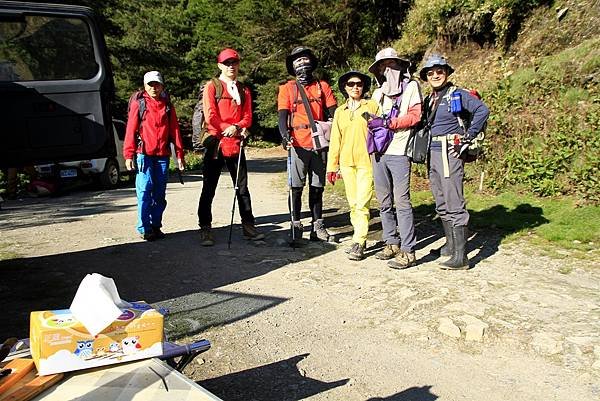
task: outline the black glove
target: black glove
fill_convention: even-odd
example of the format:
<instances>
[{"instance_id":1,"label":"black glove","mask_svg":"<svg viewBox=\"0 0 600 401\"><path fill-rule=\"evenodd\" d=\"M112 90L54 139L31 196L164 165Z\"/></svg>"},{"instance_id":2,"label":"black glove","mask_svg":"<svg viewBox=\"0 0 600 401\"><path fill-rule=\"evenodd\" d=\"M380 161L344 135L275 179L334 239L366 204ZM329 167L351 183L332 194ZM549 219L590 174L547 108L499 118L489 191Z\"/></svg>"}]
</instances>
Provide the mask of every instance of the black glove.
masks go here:
<instances>
[{"instance_id":1,"label":"black glove","mask_svg":"<svg viewBox=\"0 0 600 401\"><path fill-rule=\"evenodd\" d=\"M459 158L468 148L471 142L469 138L465 137L461 137L461 138L455 140L450 148L450 153L454 155L455 157Z\"/></svg>"},{"instance_id":2,"label":"black glove","mask_svg":"<svg viewBox=\"0 0 600 401\"><path fill-rule=\"evenodd\" d=\"M285 135L287 136L282 137L282 141L281 143L284 150L288 150L289 147L292 146L292 139L289 135Z\"/></svg>"}]
</instances>

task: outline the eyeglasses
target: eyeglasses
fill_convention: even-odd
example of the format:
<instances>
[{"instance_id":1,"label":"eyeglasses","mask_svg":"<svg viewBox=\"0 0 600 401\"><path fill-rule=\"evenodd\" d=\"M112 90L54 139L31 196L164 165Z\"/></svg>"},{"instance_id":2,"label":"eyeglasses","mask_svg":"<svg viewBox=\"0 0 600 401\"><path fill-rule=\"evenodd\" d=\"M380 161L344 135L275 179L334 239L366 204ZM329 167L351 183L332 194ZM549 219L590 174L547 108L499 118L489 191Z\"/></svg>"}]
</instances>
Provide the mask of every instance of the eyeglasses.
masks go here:
<instances>
[{"instance_id":1,"label":"eyeglasses","mask_svg":"<svg viewBox=\"0 0 600 401\"><path fill-rule=\"evenodd\" d=\"M434 74L440 75L444 75L446 74L446 70L443 68L436 68L430 70L426 72L427 77L431 77L435 75Z\"/></svg>"},{"instance_id":2,"label":"eyeglasses","mask_svg":"<svg viewBox=\"0 0 600 401\"><path fill-rule=\"evenodd\" d=\"M351 88L355 86L362 88L363 86L363 82L361 81L347 81L346 84L346 86Z\"/></svg>"},{"instance_id":3,"label":"eyeglasses","mask_svg":"<svg viewBox=\"0 0 600 401\"><path fill-rule=\"evenodd\" d=\"M227 59L222 62L223 65L228 66L232 66L237 65L239 64L239 60L235 59Z\"/></svg>"}]
</instances>

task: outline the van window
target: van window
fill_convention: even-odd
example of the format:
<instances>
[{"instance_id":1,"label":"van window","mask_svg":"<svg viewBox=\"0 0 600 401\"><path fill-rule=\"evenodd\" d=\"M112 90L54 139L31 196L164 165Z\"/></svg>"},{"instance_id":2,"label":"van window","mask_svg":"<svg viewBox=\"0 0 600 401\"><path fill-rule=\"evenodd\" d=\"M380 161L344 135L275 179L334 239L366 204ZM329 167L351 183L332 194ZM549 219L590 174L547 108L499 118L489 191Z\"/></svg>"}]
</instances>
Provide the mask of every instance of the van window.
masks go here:
<instances>
[{"instance_id":1,"label":"van window","mask_svg":"<svg viewBox=\"0 0 600 401\"><path fill-rule=\"evenodd\" d=\"M93 43L88 24L81 19L38 15L22 15L15 17L0 17L0 81L19 82L81 79L85 80L93 78L99 72L99 67L95 59Z\"/></svg>"}]
</instances>

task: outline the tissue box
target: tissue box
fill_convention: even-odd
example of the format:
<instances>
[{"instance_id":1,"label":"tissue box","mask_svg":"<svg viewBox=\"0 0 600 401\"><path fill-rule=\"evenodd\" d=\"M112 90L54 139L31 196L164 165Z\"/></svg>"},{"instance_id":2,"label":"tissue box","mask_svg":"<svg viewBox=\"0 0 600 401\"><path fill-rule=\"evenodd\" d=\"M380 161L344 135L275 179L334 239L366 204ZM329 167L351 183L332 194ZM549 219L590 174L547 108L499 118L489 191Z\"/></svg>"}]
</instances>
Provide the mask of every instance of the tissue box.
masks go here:
<instances>
[{"instance_id":1,"label":"tissue box","mask_svg":"<svg viewBox=\"0 0 600 401\"><path fill-rule=\"evenodd\" d=\"M144 302L128 303L118 318L96 336L92 336L80 322L74 318L70 310L36 311L30 313L30 344L32 356L38 371L42 375L95 367L162 355L163 327L163 315Z\"/></svg>"}]
</instances>

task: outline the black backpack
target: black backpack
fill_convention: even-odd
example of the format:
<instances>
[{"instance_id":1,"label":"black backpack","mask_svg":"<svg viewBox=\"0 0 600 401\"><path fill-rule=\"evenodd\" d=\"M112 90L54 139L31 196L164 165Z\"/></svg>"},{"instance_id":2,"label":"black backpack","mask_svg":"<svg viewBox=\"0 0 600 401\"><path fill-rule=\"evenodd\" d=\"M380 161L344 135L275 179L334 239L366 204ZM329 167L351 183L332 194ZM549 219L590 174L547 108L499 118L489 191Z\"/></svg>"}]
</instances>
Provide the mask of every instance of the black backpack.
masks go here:
<instances>
[{"instance_id":1,"label":"black backpack","mask_svg":"<svg viewBox=\"0 0 600 401\"><path fill-rule=\"evenodd\" d=\"M231 97L223 97L223 84L218 78L214 77L200 86L198 98L197 102L194 108L192 119L192 145L194 151L201 151L205 148L204 143L207 137L207 126L204 114L203 103L203 93L206 86L209 82L212 82L215 88L215 98L218 103L221 99L226 98L231 99ZM245 86L238 81L236 81L241 102L241 106L243 106L245 99Z\"/></svg>"}]
</instances>

